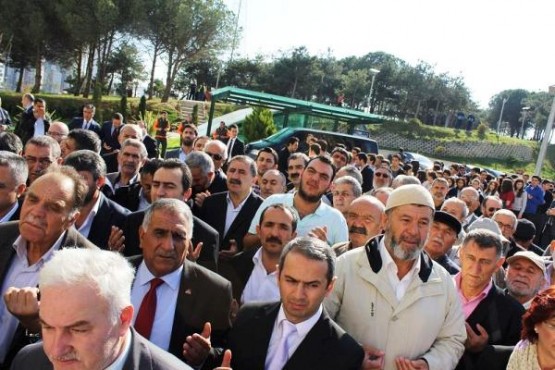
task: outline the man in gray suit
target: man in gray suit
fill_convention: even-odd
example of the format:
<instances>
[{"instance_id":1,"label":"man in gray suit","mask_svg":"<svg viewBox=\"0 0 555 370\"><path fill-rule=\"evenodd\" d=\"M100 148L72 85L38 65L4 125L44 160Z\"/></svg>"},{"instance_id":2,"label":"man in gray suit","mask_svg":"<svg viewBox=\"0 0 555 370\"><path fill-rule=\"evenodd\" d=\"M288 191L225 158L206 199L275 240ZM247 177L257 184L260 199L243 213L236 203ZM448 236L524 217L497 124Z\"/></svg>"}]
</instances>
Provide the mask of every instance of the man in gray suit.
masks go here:
<instances>
[{"instance_id":1,"label":"man in gray suit","mask_svg":"<svg viewBox=\"0 0 555 370\"><path fill-rule=\"evenodd\" d=\"M17 351L35 337L39 330L37 289L38 275L43 266L52 256L53 251L67 247L96 248L93 244L80 235L73 226L87 193L87 188L81 177L74 169L64 166L60 168L53 168L33 182L27 191L21 210L19 221L6 222L0 225L0 284L3 297L0 301L0 369L8 368L11 360Z\"/></svg>"},{"instance_id":2,"label":"man in gray suit","mask_svg":"<svg viewBox=\"0 0 555 370\"><path fill-rule=\"evenodd\" d=\"M124 257L116 253L102 250L66 249L55 253L54 257L41 270L39 280L41 291L41 301L40 316L43 342L26 347L19 353L14 361L12 369L56 369L71 366L82 369L94 369L117 368L128 370L135 369L191 369L186 364L152 344L131 328L134 309L131 303L130 290L134 277L134 271Z\"/></svg>"}]
</instances>

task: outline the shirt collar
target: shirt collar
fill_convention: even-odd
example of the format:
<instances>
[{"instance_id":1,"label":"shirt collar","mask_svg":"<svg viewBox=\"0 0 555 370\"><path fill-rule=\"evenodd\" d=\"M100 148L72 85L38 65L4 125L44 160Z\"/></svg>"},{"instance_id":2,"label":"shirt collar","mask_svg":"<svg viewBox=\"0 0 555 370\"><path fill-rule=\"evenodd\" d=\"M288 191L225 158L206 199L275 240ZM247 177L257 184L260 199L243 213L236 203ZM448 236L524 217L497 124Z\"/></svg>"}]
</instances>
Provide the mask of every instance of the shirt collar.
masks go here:
<instances>
[{"instance_id":1,"label":"shirt collar","mask_svg":"<svg viewBox=\"0 0 555 370\"><path fill-rule=\"evenodd\" d=\"M128 356L130 351L132 338L131 332L129 329L126 335L123 349L113 363L106 368L105 370L122 370L124 366L126 360Z\"/></svg>"},{"instance_id":2,"label":"shirt collar","mask_svg":"<svg viewBox=\"0 0 555 370\"><path fill-rule=\"evenodd\" d=\"M386 269L392 269L396 273L398 272L398 268L390 254L385 245L385 237L379 241L378 247L383 264ZM421 266L421 256L419 252L418 257L415 261L414 259L413 265L409 273L410 274L414 273L415 274L419 274Z\"/></svg>"},{"instance_id":3,"label":"shirt collar","mask_svg":"<svg viewBox=\"0 0 555 370\"><path fill-rule=\"evenodd\" d=\"M183 270L183 264L179 268L172 272L159 278L173 290L178 291L181 279L181 275ZM145 285L150 284L150 281L155 278L146 265L144 259L143 259L137 271L137 275L135 281L138 285Z\"/></svg>"},{"instance_id":4,"label":"shirt collar","mask_svg":"<svg viewBox=\"0 0 555 370\"><path fill-rule=\"evenodd\" d=\"M323 312L323 307L321 303L318 310L309 318L297 324L293 324L295 327L300 338L304 338L320 318ZM281 304L277 318L277 324L279 325L283 321L288 321L285 315L284 309L283 308L283 304Z\"/></svg>"},{"instance_id":5,"label":"shirt collar","mask_svg":"<svg viewBox=\"0 0 555 370\"><path fill-rule=\"evenodd\" d=\"M227 192L226 197L228 205L231 204L234 210L238 210L242 209L243 206L252 193L252 188L251 190L248 194L237 206L238 207L233 207L233 203L230 197L229 191Z\"/></svg>"},{"instance_id":6,"label":"shirt collar","mask_svg":"<svg viewBox=\"0 0 555 370\"><path fill-rule=\"evenodd\" d=\"M491 278L489 282L486 286L477 296L468 298L463 295L461 287L462 277L462 273L460 272L454 276L454 279L456 287L459 292L462 299L466 300L466 302L472 301L477 299L481 300L482 299L488 295L493 286L493 282Z\"/></svg>"},{"instance_id":7,"label":"shirt collar","mask_svg":"<svg viewBox=\"0 0 555 370\"><path fill-rule=\"evenodd\" d=\"M263 247L261 246L256 252L252 258L252 260L255 266L259 266L267 272L265 267L262 261L262 251ZM275 275L277 274L277 270L276 270L271 273L267 275Z\"/></svg>"},{"instance_id":8,"label":"shirt collar","mask_svg":"<svg viewBox=\"0 0 555 370\"><path fill-rule=\"evenodd\" d=\"M0 218L0 223L3 223L9 221L10 219L15 213L19 207L19 203L16 201L15 203L5 216L1 219Z\"/></svg>"},{"instance_id":9,"label":"shirt collar","mask_svg":"<svg viewBox=\"0 0 555 370\"><path fill-rule=\"evenodd\" d=\"M23 260L27 261L27 242L20 234L13 243L13 247L18 257ZM68 230L62 233L59 237L47 251L42 255L37 264L41 263L42 264L48 261L52 256L54 251L60 249L63 240Z\"/></svg>"}]
</instances>

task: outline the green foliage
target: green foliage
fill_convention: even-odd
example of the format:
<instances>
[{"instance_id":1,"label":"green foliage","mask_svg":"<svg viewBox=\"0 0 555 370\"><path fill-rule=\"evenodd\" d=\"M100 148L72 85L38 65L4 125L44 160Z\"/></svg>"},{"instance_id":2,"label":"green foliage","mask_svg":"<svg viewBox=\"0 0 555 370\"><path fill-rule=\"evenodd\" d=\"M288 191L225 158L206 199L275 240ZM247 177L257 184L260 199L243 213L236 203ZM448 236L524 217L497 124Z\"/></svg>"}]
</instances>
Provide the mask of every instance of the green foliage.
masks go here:
<instances>
[{"instance_id":1,"label":"green foliage","mask_svg":"<svg viewBox=\"0 0 555 370\"><path fill-rule=\"evenodd\" d=\"M434 154L441 157L441 156L445 155L446 151L446 148L443 146L437 146L434 150Z\"/></svg>"},{"instance_id":2,"label":"green foliage","mask_svg":"<svg viewBox=\"0 0 555 370\"><path fill-rule=\"evenodd\" d=\"M272 112L268 109L263 108L259 107L254 107L252 113L245 117L245 120L243 124L243 131L244 135L248 142L262 139L267 137L273 134L277 131L273 120L273 116Z\"/></svg>"},{"instance_id":3,"label":"green foliage","mask_svg":"<svg viewBox=\"0 0 555 370\"><path fill-rule=\"evenodd\" d=\"M480 123L477 128L477 135L480 140L485 140L486 138L486 134L488 130L488 128L484 123Z\"/></svg>"}]
</instances>

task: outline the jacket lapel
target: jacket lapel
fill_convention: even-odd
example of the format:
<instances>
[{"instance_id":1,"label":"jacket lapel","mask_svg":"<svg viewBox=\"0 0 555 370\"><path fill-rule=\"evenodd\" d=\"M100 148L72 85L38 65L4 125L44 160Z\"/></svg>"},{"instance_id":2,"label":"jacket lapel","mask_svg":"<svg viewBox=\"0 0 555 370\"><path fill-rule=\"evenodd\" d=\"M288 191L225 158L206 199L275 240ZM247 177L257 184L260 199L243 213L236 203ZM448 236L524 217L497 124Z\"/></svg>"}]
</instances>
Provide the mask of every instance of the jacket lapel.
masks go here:
<instances>
[{"instance_id":1,"label":"jacket lapel","mask_svg":"<svg viewBox=\"0 0 555 370\"><path fill-rule=\"evenodd\" d=\"M324 354L326 354L326 343L330 336L329 316L323 312L319 319L300 344L286 364L283 370L290 369L305 369L308 364L314 365L319 363L318 358Z\"/></svg>"},{"instance_id":2,"label":"jacket lapel","mask_svg":"<svg viewBox=\"0 0 555 370\"><path fill-rule=\"evenodd\" d=\"M255 199L252 192L251 192L248 197L240 211L237 215L232 223L229 228L228 232L225 234L224 239L229 235L232 235L237 228L244 222L249 222L250 224L251 219L246 217L245 214L249 212L252 208L255 201ZM224 216L224 228L225 226L225 214ZM227 201L226 203L226 212L227 210Z\"/></svg>"}]
</instances>

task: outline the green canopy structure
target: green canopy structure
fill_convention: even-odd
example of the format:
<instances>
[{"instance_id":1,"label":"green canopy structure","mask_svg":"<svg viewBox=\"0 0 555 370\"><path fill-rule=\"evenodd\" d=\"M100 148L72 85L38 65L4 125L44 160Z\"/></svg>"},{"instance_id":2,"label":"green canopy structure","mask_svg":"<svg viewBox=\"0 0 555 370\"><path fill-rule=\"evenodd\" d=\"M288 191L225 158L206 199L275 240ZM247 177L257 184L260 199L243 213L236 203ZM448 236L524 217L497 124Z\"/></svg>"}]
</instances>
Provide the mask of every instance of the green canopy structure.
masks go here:
<instances>
[{"instance_id":1,"label":"green canopy structure","mask_svg":"<svg viewBox=\"0 0 555 370\"><path fill-rule=\"evenodd\" d=\"M212 91L212 96L208 122L207 132L211 132L212 122L217 101L223 101L246 105L257 106L282 111L285 117L284 126L286 128L289 114L293 113L332 119L338 122L345 122L353 126L360 124L381 123L384 121L384 117L378 115L366 113L361 111L296 99L265 93L257 92L230 86Z\"/></svg>"}]
</instances>

